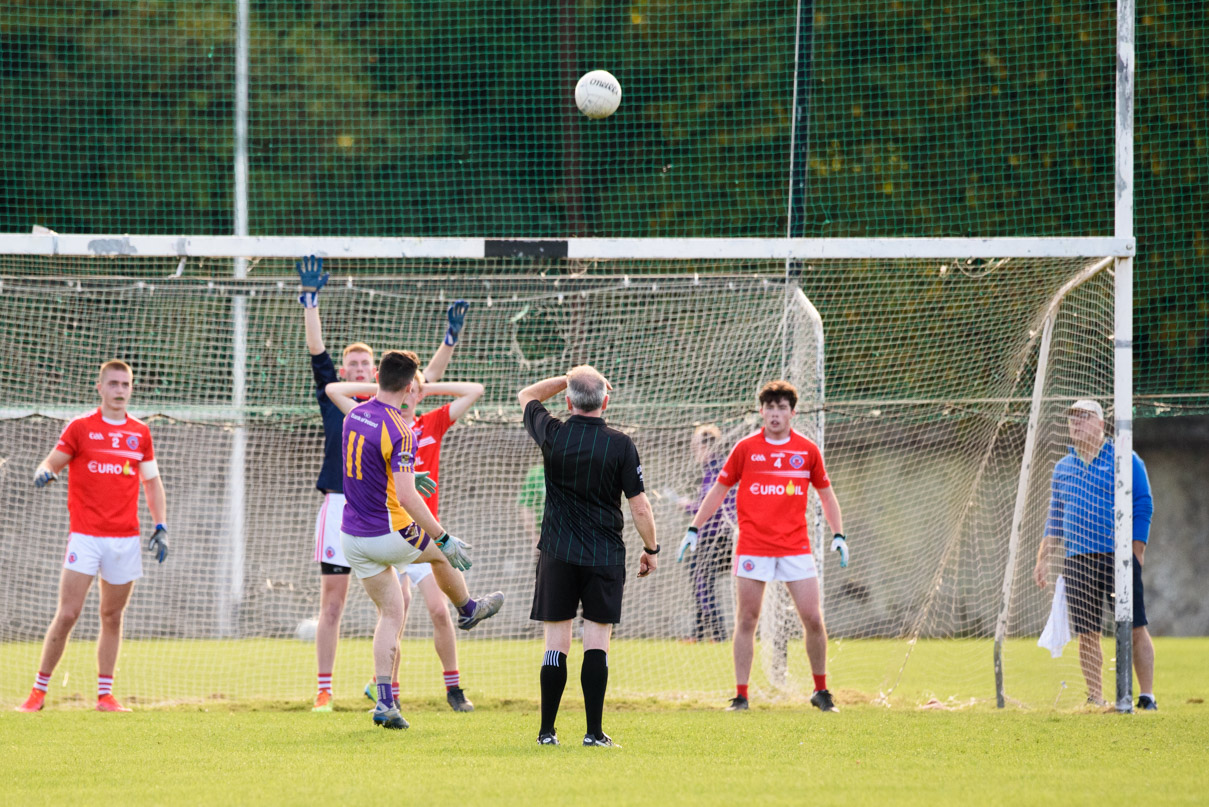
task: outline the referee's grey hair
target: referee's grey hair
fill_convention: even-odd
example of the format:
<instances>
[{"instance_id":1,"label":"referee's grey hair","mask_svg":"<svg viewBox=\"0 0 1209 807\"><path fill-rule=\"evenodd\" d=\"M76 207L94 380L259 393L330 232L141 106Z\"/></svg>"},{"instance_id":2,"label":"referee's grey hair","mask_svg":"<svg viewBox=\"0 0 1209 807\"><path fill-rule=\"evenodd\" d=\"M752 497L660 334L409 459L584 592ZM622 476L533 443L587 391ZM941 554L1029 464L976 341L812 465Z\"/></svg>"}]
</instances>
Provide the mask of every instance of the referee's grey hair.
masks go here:
<instances>
[{"instance_id":1,"label":"referee's grey hair","mask_svg":"<svg viewBox=\"0 0 1209 807\"><path fill-rule=\"evenodd\" d=\"M568 381L567 394L571 404L574 408L583 412L591 412L599 409L603 406L607 393L606 380L595 368L589 365L581 365L571 369L567 375Z\"/></svg>"}]
</instances>

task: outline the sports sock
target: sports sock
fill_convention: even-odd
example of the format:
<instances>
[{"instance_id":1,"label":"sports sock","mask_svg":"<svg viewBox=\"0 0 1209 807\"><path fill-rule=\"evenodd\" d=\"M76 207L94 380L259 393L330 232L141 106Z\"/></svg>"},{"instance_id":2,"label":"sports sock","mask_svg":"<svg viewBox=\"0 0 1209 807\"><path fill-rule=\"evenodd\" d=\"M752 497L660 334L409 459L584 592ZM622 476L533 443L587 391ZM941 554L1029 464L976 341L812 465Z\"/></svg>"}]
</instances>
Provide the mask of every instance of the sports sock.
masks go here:
<instances>
[{"instance_id":1,"label":"sports sock","mask_svg":"<svg viewBox=\"0 0 1209 807\"><path fill-rule=\"evenodd\" d=\"M458 669L443 671L444 683L447 690L460 687L460 675Z\"/></svg>"},{"instance_id":2,"label":"sports sock","mask_svg":"<svg viewBox=\"0 0 1209 807\"><path fill-rule=\"evenodd\" d=\"M397 701L399 698L400 688L400 684L396 681L392 681L391 685L391 689L393 700Z\"/></svg>"},{"instance_id":3,"label":"sports sock","mask_svg":"<svg viewBox=\"0 0 1209 807\"><path fill-rule=\"evenodd\" d=\"M815 691L822 691L827 689L826 682L826 674L818 675L813 675Z\"/></svg>"},{"instance_id":4,"label":"sports sock","mask_svg":"<svg viewBox=\"0 0 1209 807\"><path fill-rule=\"evenodd\" d=\"M393 708L393 700L391 682L391 676L377 676L376 680L379 705L384 709L388 709Z\"/></svg>"},{"instance_id":5,"label":"sports sock","mask_svg":"<svg viewBox=\"0 0 1209 807\"><path fill-rule=\"evenodd\" d=\"M33 688L44 693L48 691L49 682L51 677L51 673L44 673L39 671L36 676L35 684Z\"/></svg>"},{"instance_id":6,"label":"sports sock","mask_svg":"<svg viewBox=\"0 0 1209 807\"><path fill-rule=\"evenodd\" d=\"M1153 693L1148 692L1144 692L1139 694L1139 697L1151 698L1149 699L1154 700Z\"/></svg>"},{"instance_id":7,"label":"sports sock","mask_svg":"<svg viewBox=\"0 0 1209 807\"><path fill-rule=\"evenodd\" d=\"M476 601L472 598L462 605L456 607L460 615L464 617L468 617L472 615L475 609Z\"/></svg>"},{"instance_id":8,"label":"sports sock","mask_svg":"<svg viewBox=\"0 0 1209 807\"><path fill-rule=\"evenodd\" d=\"M607 653L602 649L585 650L581 672L581 682L584 698L587 729L587 733L598 738L603 735L602 724L602 715L608 679L608 668Z\"/></svg>"},{"instance_id":9,"label":"sports sock","mask_svg":"<svg viewBox=\"0 0 1209 807\"><path fill-rule=\"evenodd\" d=\"M567 679L566 654L553 650L546 650L540 673L541 701L541 724L540 733L552 732L555 728L555 722Z\"/></svg>"},{"instance_id":10,"label":"sports sock","mask_svg":"<svg viewBox=\"0 0 1209 807\"><path fill-rule=\"evenodd\" d=\"M111 695L113 686L113 676L98 675L98 694L97 692L98 699L107 695Z\"/></svg>"},{"instance_id":11,"label":"sports sock","mask_svg":"<svg viewBox=\"0 0 1209 807\"><path fill-rule=\"evenodd\" d=\"M320 672L317 676L317 688L319 692L326 691L330 694L331 692L331 684L332 674L331 672L325 673Z\"/></svg>"},{"instance_id":12,"label":"sports sock","mask_svg":"<svg viewBox=\"0 0 1209 807\"><path fill-rule=\"evenodd\" d=\"M737 692L737 696L746 699L748 698L748 684L737 684L736 687Z\"/></svg>"}]
</instances>

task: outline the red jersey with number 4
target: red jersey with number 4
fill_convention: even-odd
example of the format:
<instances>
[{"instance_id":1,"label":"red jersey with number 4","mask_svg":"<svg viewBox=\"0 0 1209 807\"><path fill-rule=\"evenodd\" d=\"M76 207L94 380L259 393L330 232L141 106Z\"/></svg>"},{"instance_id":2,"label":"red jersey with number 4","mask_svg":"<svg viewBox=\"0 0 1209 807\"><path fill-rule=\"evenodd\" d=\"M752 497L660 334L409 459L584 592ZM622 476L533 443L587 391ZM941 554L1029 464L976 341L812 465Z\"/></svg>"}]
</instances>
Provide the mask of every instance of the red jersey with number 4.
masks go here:
<instances>
[{"instance_id":1,"label":"red jersey with number 4","mask_svg":"<svg viewBox=\"0 0 1209 807\"><path fill-rule=\"evenodd\" d=\"M412 425L416 443L415 472L427 471L430 475L430 479L434 484L438 483L441 442L445 434L451 427L453 422L450 417L450 403L435 410L416 416ZM430 498L425 500L434 517L438 517L438 506L439 488Z\"/></svg>"},{"instance_id":2,"label":"red jersey with number 4","mask_svg":"<svg viewBox=\"0 0 1209 807\"><path fill-rule=\"evenodd\" d=\"M155 459L151 435L146 423L130 416L121 424L114 424L104 419L99 408L95 412L73 420L64 428L55 449L69 455L68 506L71 532L101 537L126 537L139 535L138 507L140 482L139 463Z\"/></svg>"},{"instance_id":3,"label":"red jersey with number 4","mask_svg":"<svg viewBox=\"0 0 1209 807\"><path fill-rule=\"evenodd\" d=\"M830 485L818 445L793 429L783 443L770 443L762 430L740 441L731 452L718 478L721 484L738 487L736 501L739 530L736 554L766 557L781 557L811 553L806 519L808 485L822 490Z\"/></svg>"}]
</instances>

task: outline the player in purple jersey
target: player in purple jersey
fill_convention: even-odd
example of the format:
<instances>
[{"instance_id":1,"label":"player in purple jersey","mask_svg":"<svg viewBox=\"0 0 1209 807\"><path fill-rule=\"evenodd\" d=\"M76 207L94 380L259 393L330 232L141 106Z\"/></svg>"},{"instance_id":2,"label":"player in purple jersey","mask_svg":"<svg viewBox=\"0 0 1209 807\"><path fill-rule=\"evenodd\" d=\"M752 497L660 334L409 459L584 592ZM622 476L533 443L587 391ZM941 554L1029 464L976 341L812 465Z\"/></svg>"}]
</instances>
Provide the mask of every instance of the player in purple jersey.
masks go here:
<instances>
[{"instance_id":1,"label":"player in purple jersey","mask_svg":"<svg viewBox=\"0 0 1209 807\"><path fill-rule=\"evenodd\" d=\"M430 511L415 486L415 438L400 409L414 392L418 358L408 351L390 351L384 354L378 368L379 393L371 400L354 408L345 419L341 443L342 474L346 503L342 519L341 536L345 558L377 607L380 615L374 632L373 649L378 698L373 714L374 723L390 729L408 728L391 691L392 669L399 650L399 639L403 624L403 597L395 569L417 561L430 563L438 585L459 610L458 627L466 631L498 612L504 599L501 591L477 600L470 597L461 571L470 568L468 545L446 532Z\"/></svg>"}]
</instances>

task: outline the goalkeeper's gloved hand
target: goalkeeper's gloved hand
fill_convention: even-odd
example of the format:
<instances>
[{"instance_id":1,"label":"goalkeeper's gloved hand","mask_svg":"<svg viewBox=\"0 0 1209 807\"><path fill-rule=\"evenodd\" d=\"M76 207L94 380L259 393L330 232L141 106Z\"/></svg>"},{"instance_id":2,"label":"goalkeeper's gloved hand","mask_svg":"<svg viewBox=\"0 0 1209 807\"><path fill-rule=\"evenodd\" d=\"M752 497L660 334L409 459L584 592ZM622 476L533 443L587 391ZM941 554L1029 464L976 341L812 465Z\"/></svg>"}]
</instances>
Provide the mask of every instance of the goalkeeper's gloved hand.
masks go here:
<instances>
[{"instance_id":1,"label":"goalkeeper's gloved hand","mask_svg":"<svg viewBox=\"0 0 1209 807\"><path fill-rule=\"evenodd\" d=\"M153 553L157 561L162 564L167 556L169 547L166 538L166 527L162 524L155 524L155 530L148 540L147 545L147 549Z\"/></svg>"},{"instance_id":2,"label":"goalkeeper's gloved hand","mask_svg":"<svg viewBox=\"0 0 1209 807\"><path fill-rule=\"evenodd\" d=\"M449 324L444 339L444 344L451 346L456 345L459 339L461 331L464 325L464 321L466 313L470 305L467 301L461 300L457 300L447 309L447 315Z\"/></svg>"},{"instance_id":3,"label":"goalkeeper's gloved hand","mask_svg":"<svg viewBox=\"0 0 1209 807\"><path fill-rule=\"evenodd\" d=\"M682 562L687 552L696 550L699 532L698 528L692 526L688 527L685 535L680 544L677 556L677 562Z\"/></svg>"},{"instance_id":4,"label":"goalkeeper's gloved hand","mask_svg":"<svg viewBox=\"0 0 1209 807\"><path fill-rule=\"evenodd\" d=\"M437 545L446 556L453 567L462 571L468 570L472 564L465 550L471 549L470 545L445 532L436 541Z\"/></svg>"},{"instance_id":5,"label":"goalkeeper's gloved hand","mask_svg":"<svg viewBox=\"0 0 1209 807\"><path fill-rule=\"evenodd\" d=\"M430 472L424 471L414 473L416 490L425 498L429 498L437 491L437 484L430 479Z\"/></svg>"},{"instance_id":6,"label":"goalkeeper's gloved hand","mask_svg":"<svg viewBox=\"0 0 1209 807\"><path fill-rule=\"evenodd\" d=\"M300 278L303 290L298 299L305 308L316 308L318 303L318 292L328 282L330 274L322 271L323 258L314 256L309 256L296 263L296 270Z\"/></svg>"},{"instance_id":7,"label":"goalkeeper's gloved hand","mask_svg":"<svg viewBox=\"0 0 1209 807\"><path fill-rule=\"evenodd\" d=\"M48 469L40 466L35 473L34 482L35 487L39 489L43 488L44 486L57 480L57 475Z\"/></svg>"},{"instance_id":8,"label":"goalkeeper's gloved hand","mask_svg":"<svg viewBox=\"0 0 1209 807\"><path fill-rule=\"evenodd\" d=\"M834 535L831 547L831 551L838 551L840 554L840 568L847 568L849 563L849 552L845 537L841 532Z\"/></svg>"}]
</instances>

